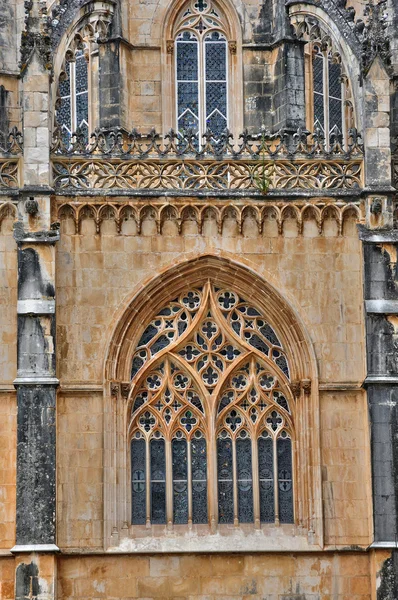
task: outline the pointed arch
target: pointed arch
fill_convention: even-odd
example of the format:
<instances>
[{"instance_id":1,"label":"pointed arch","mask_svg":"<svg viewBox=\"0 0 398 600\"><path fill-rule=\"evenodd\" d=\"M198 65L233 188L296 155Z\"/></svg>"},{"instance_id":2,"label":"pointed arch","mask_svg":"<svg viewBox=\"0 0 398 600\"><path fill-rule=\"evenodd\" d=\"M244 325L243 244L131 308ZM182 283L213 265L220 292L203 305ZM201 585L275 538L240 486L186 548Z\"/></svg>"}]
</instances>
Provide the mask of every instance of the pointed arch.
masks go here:
<instances>
[{"instance_id":1,"label":"pointed arch","mask_svg":"<svg viewBox=\"0 0 398 600\"><path fill-rule=\"evenodd\" d=\"M224 257L209 254L184 261L152 278L124 307L111 337L105 368L105 430L112 443L107 444L108 464L112 465L111 454L115 451L116 464L105 471L106 506L115 506L112 510L105 508L105 545L112 545L111 532L133 524L131 543L139 544L141 526L164 522L170 528L190 523L222 534L225 524L246 522L260 528L274 522L289 523L297 535L304 530L311 531L317 545L322 542L322 523L319 442L317 371L310 339L296 310L273 286L247 267ZM217 383L203 378L202 366L195 364L201 351L212 363L225 343L231 346L226 368L214 363L220 374ZM249 371L247 390L235 395L218 410L223 395L234 389L230 379L247 363ZM270 350L252 345L243 332L256 326L253 320L261 318L261 327L266 316L270 329L264 332ZM160 366L171 373L151 394L152 376L158 374ZM161 490L159 511L152 512L152 492L158 481ZM151 346L167 332L171 332L170 343L152 353ZM159 480L153 475L148 461L160 456L165 457L158 470ZM283 370L273 354L274 348L287 357L288 371ZM130 371L138 351L144 361ZM178 374L184 381L174 390L173 377ZM185 397L182 392L189 387L197 398ZM232 327L239 317L240 306L243 325ZM199 332L208 346L200 350ZM229 463L226 457L230 451L236 457ZM171 409L173 393L177 400L176 408ZM132 501L138 512L132 515ZM176 323L169 321L174 313ZM124 478L115 475L125 471ZM146 500L141 500L144 487ZM196 344L199 354L192 351Z\"/></svg>"}]
</instances>

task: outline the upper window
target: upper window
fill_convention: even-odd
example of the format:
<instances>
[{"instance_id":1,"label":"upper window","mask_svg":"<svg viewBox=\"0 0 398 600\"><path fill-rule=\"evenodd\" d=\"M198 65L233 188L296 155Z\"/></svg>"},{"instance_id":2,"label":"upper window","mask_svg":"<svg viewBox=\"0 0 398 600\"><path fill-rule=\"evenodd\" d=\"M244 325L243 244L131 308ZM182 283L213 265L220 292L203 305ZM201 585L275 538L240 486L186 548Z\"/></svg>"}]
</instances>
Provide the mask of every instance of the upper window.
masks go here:
<instances>
[{"instance_id":1,"label":"upper window","mask_svg":"<svg viewBox=\"0 0 398 600\"><path fill-rule=\"evenodd\" d=\"M176 102L177 130L183 134L189 129L201 136L208 129L218 138L228 124L228 46L220 12L211 4L210 0L193 0L182 14L176 30L175 46Z\"/></svg>"},{"instance_id":2,"label":"upper window","mask_svg":"<svg viewBox=\"0 0 398 600\"><path fill-rule=\"evenodd\" d=\"M306 87L306 119L308 129L316 134L324 143L327 150L337 143L346 148L348 144L349 130L355 127L354 111L349 80L346 74L341 54L330 36L316 18L311 15L296 15L292 23L295 28L297 37L308 42L305 47Z\"/></svg>"},{"instance_id":3,"label":"upper window","mask_svg":"<svg viewBox=\"0 0 398 600\"><path fill-rule=\"evenodd\" d=\"M233 291L208 284L203 287L188 290L163 307L147 326L140 339L132 361L132 400L129 426L129 437L131 445L131 485L132 507L131 521L134 526L194 524L229 524L252 523L258 527L262 523L293 523L295 518L293 491L295 478L292 448L294 437L294 402L289 385L289 367L284 351L276 333L255 305Z\"/></svg>"},{"instance_id":4,"label":"upper window","mask_svg":"<svg viewBox=\"0 0 398 600\"><path fill-rule=\"evenodd\" d=\"M57 121L62 130L64 142L68 146L73 133L80 130L87 143L89 131L89 95L88 72L89 67L88 60L82 49L78 48L75 53L68 52L65 62L64 70L60 77L59 83L58 94Z\"/></svg>"},{"instance_id":5,"label":"upper window","mask_svg":"<svg viewBox=\"0 0 398 600\"><path fill-rule=\"evenodd\" d=\"M311 129L314 131L318 130L329 146L335 141L346 142L348 129L353 126L350 104L346 102L347 92L346 94L347 81L343 74L340 57L332 55L328 48L323 49L315 44L312 47L312 60L311 64L312 76L313 110Z\"/></svg>"}]
</instances>

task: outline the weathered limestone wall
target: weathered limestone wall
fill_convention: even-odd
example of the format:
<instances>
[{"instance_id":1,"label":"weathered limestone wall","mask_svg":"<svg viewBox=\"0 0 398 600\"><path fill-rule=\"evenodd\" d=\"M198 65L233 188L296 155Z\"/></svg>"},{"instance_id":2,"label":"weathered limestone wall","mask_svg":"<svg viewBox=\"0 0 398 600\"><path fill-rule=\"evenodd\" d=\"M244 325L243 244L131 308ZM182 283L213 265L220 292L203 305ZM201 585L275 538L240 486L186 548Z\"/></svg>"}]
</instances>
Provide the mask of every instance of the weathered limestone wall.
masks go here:
<instances>
[{"instance_id":1,"label":"weathered limestone wall","mask_svg":"<svg viewBox=\"0 0 398 600\"><path fill-rule=\"evenodd\" d=\"M325 545L338 546L361 544L368 544L372 534L371 490L369 473L370 446L366 394L361 391L344 392L322 392L320 396L320 412L323 497L324 511Z\"/></svg>"},{"instance_id":2,"label":"weathered limestone wall","mask_svg":"<svg viewBox=\"0 0 398 600\"><path fill-rule=\"evenodd\" d=\"M3 219L0 224L0 310L1 314L0 329L0 383L11 385L16 376L16 343L17 317L16 313L17 291L17 280L15 276L17 269L17 260L16 245L12 233L12 228L15 217L11 213L8 217Z\"/></svg>"},{"instance_id":3,"label":"weathered limestone wall","mask_svg":"<svg viewBox=\"0 0 398 600\"><path fill-rule=\"evenodd\" d=\"M9 550L15 545L15 523L16 501L16 441L17 419L17 409L15 393L11 392L7 393L4 392L0 394L0 550Z\"/></svg>"},{"instance_id":4,"label":"weathered limestone wall","mask_svg":"<svg viewBox=\"0 0 398 600\"><path fill-rule=\"evenodd\" d=\"M121 235L116 234L114 221L105 219L101 225L101 234L96 234L94 219L83 218L80 235L76 235L74 222L65 216L61 218L61 238L57 248L57 314L58 370L62 388L58 394L57 440L58 480L58 544L65 548L101 548L102 541L103 500L102 496L103 474L103 370L109 337L117 319L116 314L148 280L179 261L207 252L224 254L241 263L252 267L291 301L306 324L315 347L321 383L321 444L326 544L334 546L367 545L371 542L369 443L365 394L359 388L364 375L364 328L361 298L362 278L360 268L361 249L354 220L345 221L344 237L337 236L336 222L326 219L323 236L319 236L315 221L305 221L302 236L298 236L295 220L287 219L282 236L273 220L266 221L264 234L259 236L256 224L248 220L243 226L243 235L238 234L236 220L225 220L222 234L217 233L216 223L210 218L204 223L204 234L199 236L195 222L185 222L180 236L175 221L165 221L162 234L157 234L155 221L150 218L144 219L140 236L133 220L124 220Z\"/></svg>"},{"instance_id":5,"label":"weathered limestone wall","mask_svg":"<svg viewBox=\"0 0 398 600\"><path fill-rule=\"evenodd\" d=\"M218 234L215 219L205 221L203 235L198 235L195 221L184 222L183 235L178 235L176 222L165 221L162 235L156 234L156 222L152 218L144 219L141 235L136 235L134 220L123 221L121 236L116 234L114 221L106 219L102 224L101 235L95 235L94 219L82 219L81 235L74 235L74 221L64 218L61 224L61 240L57 250L58 269L56 274L57 306L58 374L62 382L102 383L106 344L115 323L112 316L148 279L181 260L207 252L225 253L234 260L248 264L261 276L272 283L296 307L309 331L317 353L320 382L361 382L364 377L364 328L362 302L361 248L354 221L346 222L344 237L338 237L335 221L327 222L324 236L319 236L315 221L305 221L303 236L298 236L295 221L288 219L284 225L284 234L279 237L276 222L268 219L262 237L258 234L256 225L245 224L243 236L238 235L236 220L230 218L225 221L222 235Z\"/></svg>"},{"instance_id":6,"label":"weathered limestone wall","mask_svg":"<svg viewBox=\"0 0 398 600\"><path fill-rule=\"evenodd\" d=\"M62 600L70 599L87 600L94 598L136 598L145 599L154 598L188 600L212 600L232 598L247 600L254 598L265 598L269 600L328 600L370 600L370 563L368 554L349 553L339 555L331 553L327 555L303 555L299 556L262 554L248 555L165 556L159 557L150 556L138 557L125 556L105 557L64 557L60 559L58 568L59 578L59 595Z\"/></svg>"}]
</instances>

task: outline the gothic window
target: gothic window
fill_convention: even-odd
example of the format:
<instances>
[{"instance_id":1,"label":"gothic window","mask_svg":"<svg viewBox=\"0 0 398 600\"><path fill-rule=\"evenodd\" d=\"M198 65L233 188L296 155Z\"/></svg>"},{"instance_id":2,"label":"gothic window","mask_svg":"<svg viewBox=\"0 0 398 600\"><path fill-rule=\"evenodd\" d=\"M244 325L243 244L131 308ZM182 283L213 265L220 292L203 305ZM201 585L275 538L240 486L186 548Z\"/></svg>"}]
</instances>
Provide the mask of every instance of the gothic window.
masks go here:
<instances>
[{"instance_id":1,"label":"gothic window","mask_svg":"<svg viewBox=\"0 0 398 600\"><path fill-rule=\"evenodd\" d=\"M201 135L207 130L211 130L215 137L219 137L228 124L228 44L222 17L220 11L208 0L193 0L183 12L177 26L175 40L176 116L177 130L182 133L191 130L195 133Z\"/></svg>"},{"instance_id":2,"label":"gothic window","mask_svg":"<svg viewBox=\"0 0 398 600\"><path fill-rule=\"evenodd\" d=\"M350 128L355 127L354 110L350 83L346 71L339 48L322 24L313 16L300 14L293 17L292 24L298 38L308 42L305 46L306 94L306 117L308 129L316 134L319 140L324 142L326 150L338 143L347 148Z\"/></svg>"},{"instance_id":3,"label":"gothic window","mask_svg":"<svg viewBox=\"0 0 398 600\"><path fill-rule=\"evenodd\" d=\"M89 87L88 78L89 64L85 54L82 48L78 48L74 53L71 52L67 53L64 70L60 77L58 91L57 116L57 123L61 127L65 144L69 145L72 134L78 130L82 132L86 141L88 141L89 127Z\"/></svg>"},{"instance_id":4,"label":"gothic window","mask_svg":"<svg viewBox=\"0 0 398 600\"><path fill-rule=\"evenodd\" d=\"M330 53L326 50L322 51L320 48L315 46L313 52L312 68L313 82L313 130L319 130L324 138L330 143L332 138L336 137L342 140L345 132L345 124L343 124L344 106L344 82L341 63L338 57L332 57Z\"/></svg>"},{"instance_id":5,"label":"gothic window","mask_svg":"<svg viewBox=\"0 0 398 600\"><path fill-rule=\"evenodd\" d=\"M164 306L146 327L141 336L132 359L132 399L130 415L132 525L195 525L210 523L213 514L220 524L294 523L294 454L294 402L289 385L289 365L283 348L275 331L255 304L229 289L220 289L209 283L200 288L188 290Z\"/></svg>"}]
</instances>

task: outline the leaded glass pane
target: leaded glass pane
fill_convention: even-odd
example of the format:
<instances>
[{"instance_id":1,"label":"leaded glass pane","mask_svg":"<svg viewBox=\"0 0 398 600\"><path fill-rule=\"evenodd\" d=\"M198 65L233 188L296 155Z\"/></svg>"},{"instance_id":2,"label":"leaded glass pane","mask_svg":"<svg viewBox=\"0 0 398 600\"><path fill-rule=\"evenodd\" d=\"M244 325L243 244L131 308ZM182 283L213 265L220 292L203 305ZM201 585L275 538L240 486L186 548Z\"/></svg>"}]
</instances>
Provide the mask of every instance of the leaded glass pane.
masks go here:
<instances>
[{"instance_id":1,"label":"leaded glass pane","mask_svg":"<svg viewBox=\"0 0 398 600\"><path fill-rule=\"evenodd\" d=\"M233 465L232 440L228 438L219 438L217 441L217 455L218 477L218 499L219 521L221 523L233 523L234 519L233 500Z\"/></svg>"},{"instance_id":2,"label":"leaded glass pane","mask_svg":"<svg viewBox=\"0 0 398 600\"><path fill-rule=\"evenodd\" d=\"M236 451L238 486L238 517L240 522L245 523L250 523L254 522L253 503L252 463L251 440L248 438L243 439L239 438L236 442Z\"/></svg>"},{"instance_id":3,"label":"leaded glass pane","mask_svg":"<svg viewBox=\"0 0 398 600\"><path fill-rule=\"evenodd\" d=\"M323 80L324 64L324 60L322 55L315 55L313 62L313 77L314 99L314 124L315 128L320 128L323 132L324 128L324 87Z\"/></svg>"},{"instance_id":4,"label":"leaded glass pane","mask_svg":"<svg viewBox=\"0 0 398 600\"><path fill-rule=\"evenodd\" d=\"M271 437L265 437L261 436L258 441L259 482L260 486L260 521L266 523L275 521L274 481L273 470L273 442Z\"/></svg>"},{"instance_id":5,"label":"leaded glass pane","mask_svg":"<svg viewBox=\"0 0 398 600\"><path fill-rule=\"evenodd\" d=\"M199 67L199 46L197 38L192 34L185 32L180 35L176 45L177 49L176 56L177 84L177 100L178 130L181 132L191 129L196 132L199 128L199 91L198 87Z\"/></svg>"},{"instance_id":6,"label":"leaded glass pane","mask_svg":"<svg viewBox=\"0 0 398 600\"><path fill-rule=\"evenodd\" d=\"M281 436L277 439L278 478L279 508L279 518L281 523L294 523L293 499L292 476L292 446L290 438L283 436L283 431Z\"/></svg>"},{"instance_id":7,"label":"leaded glass pane","mask_svg":"<svg viewBox=\"0 0 398 600\"><path fill-rule=\"evenodd\" d=\"M323 94L323 64L324 60L323 55L318 54L314 56L313 65L313 85L315 93Z\"/></svg>"},{"instance_id":8,"label":"leaded glass pane","mask_svg":"<svg viewBox=\"0 0 398 600\"><path fill-rule=\"evenodd\" d=\"M75 79L76 93L78 94L82 92L86 92L88 89L88 67L87 62L84 56L80 50L76 55L75 70Z\"/></svg>"},{"instance_id":9,"label":"leaded glass pane","mask_svg":"<svg viewBox=\"0 0 398 600\"><path fill-rule=\"evenodd\" d=\"M187 453L187 441L184 439L172 439L172 458L173 480L173 519L175 524L183 524L188 522L188 488Z\"/></svg>"},{"instance_id":10,"label":"leaded glass pane","mask_svg":"<svg viewBox=\"0 0 398 600\"><path fill-rule=\"evenodd\" d=\"M87 93L77 95L76 100L76 105L77 127L81 127L88 123L88 93Z\"/></svg>"},{"instance_id":11,"label":"leaded glass pane","mask_svg":"<svg viewBox=\"0 0 398 600\"><path fill-rule=\"evenodd\" d=\"M191 443L192 484L192 521L194 524L207 523L208 519L207 506L207 465L206 442L204 438L197 439L193 437Z\"/></svg>"},{"instance_id":12,"label":"leaded glass pane","mask_svg":"<svg viewBox=\"0 0 398 600\"><path fill-rule=\"evenodd\" d=\"M131 467L132 489L132 523L137 525L146 523L146 443L144 439L133 439L131 443Z\"/></svg>"},{"instance_id":13,"label":"leaded glass pane","mask_svg":"<svg viewBox=\"0 0 398 600\"><path fill-rule=\"evenodd\" d=\"M165 465L165 447L164 440L158 440L152 439L150 442L150 458L151 488L151 520L153 524L166 524L166 488Z\"/></svg>"},{"instance_id":14,"label":"leaded glass pane","mask_svg":"<svg viewBox=\"0 0 398 600\"><path fill-rule=\"evenodd\" d=\"M216 32L212 34L211 41L206 41L205 46L206 81L226 81L226 42L223 40L217 40L216 36L220 35Z\"/></svg>"},{"instance_id":15,"label":"leaded glass pane","mask_svg":"<svg viewBox=\"0 0 398 600\"><path fill-rule=\"evenodd\" d=\"M338 99L330 98L329 101L329 121L330 133L341 134L342 130L342 101Z\"/></svg>"},{"instance_id":16,"label":"leaded glass pane","mask_svg":"<svg viewBox=\"0 0 398 600\"><path fill-rule=\"evenodd\" d=\"M334 98L341 99L341 66L339 63L335 63L329 60L329 96Z\"/></svg>"},{"instance_id":17,"label":"leaded glass pane","mask_svg":"<svg viewBox=\"0 0 398 600\"><path fill-rule=\"evenodd\" d=\"M198 40L192 35L188 33L184 33L177 42L177 81L198 81Z\"/></svg>"}]
</instances>

